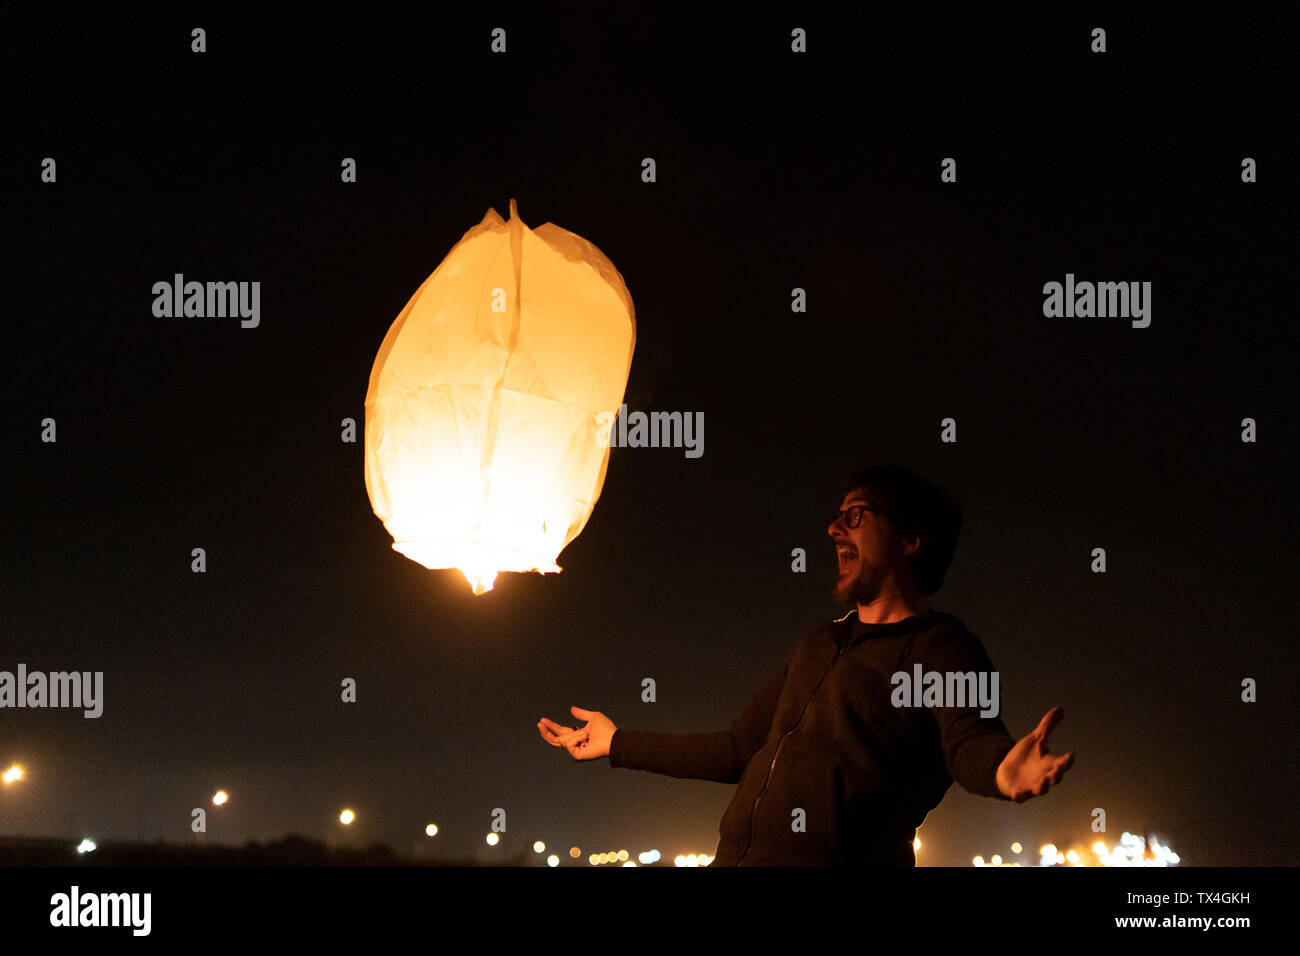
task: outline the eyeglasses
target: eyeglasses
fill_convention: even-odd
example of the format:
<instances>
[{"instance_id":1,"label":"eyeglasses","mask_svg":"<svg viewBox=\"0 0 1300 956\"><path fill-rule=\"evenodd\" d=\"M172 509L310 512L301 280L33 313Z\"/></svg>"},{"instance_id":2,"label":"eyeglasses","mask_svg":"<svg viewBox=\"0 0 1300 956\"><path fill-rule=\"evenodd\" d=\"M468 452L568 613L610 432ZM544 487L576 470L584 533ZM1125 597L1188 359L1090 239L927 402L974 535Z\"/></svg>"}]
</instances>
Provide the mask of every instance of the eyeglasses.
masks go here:
<instances>
[{"instance_id":1,"label":"eyeglasses","mask_svg":"<svg viewBox=\"0 0 1300 956\"><path fill-rule=\"evenodd\" d=\"M837 510L832 513L829 524L833 524L844 516L846 525L850 529L854 529L860 526L865 512L882 513L879 509L875 509L865 505L853 505L846 509Z\"/></svg>"}]
</instances>

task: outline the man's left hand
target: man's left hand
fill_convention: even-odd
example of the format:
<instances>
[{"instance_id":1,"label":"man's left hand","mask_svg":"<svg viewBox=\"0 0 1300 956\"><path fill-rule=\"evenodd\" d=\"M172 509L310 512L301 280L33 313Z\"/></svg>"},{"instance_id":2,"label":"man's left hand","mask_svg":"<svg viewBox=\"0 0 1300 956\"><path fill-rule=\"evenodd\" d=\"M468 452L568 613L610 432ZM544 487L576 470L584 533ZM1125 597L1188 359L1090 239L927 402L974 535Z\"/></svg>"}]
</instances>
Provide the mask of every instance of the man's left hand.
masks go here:
<instances>
[{"instance_id":1,"label":"man's left hand","mask_svg":"<svg viewBox=\"0 0 1300 956\"><path fill-rule=\"evenodd\" d=\"M1016 802L1022 802L1032 797L1045 794L1053 784L1058 784L1074 761L1073 751L1061 756L1054 756L1048 751L1047 736L1064 718L1064 711L1058 706L1048 711L1034 730L1016 743L1000 764L996 773L996 782L1000 793Z\"/></svg>"}]
</instances>

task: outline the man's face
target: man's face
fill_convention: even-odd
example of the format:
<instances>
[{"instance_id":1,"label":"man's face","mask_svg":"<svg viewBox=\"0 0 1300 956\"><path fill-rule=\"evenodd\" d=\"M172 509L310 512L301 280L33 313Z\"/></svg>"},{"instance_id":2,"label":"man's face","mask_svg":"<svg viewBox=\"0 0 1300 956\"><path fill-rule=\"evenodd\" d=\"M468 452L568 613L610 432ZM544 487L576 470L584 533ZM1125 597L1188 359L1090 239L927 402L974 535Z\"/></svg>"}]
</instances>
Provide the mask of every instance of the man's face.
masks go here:
<instances>
[{"instance_id":1,"label":"man's face","mask_svg":"<svg viewBox=\"0 0 1300 956\"><path fill-rule=\"evenodd\" d=\"M848 526L848 515L841 516L828 526L828 533L832 538L837 552L837 576L832 591L832 598L839 604L869 604L880 595L882 586L891 573L898 570L899 562L906 562L902 546L888 518L877 511L864 511L856 529ZM845 497L839 507L842 511L858 504L874 507L866 492L854 491Z\"/></svg>"}]
</instances>

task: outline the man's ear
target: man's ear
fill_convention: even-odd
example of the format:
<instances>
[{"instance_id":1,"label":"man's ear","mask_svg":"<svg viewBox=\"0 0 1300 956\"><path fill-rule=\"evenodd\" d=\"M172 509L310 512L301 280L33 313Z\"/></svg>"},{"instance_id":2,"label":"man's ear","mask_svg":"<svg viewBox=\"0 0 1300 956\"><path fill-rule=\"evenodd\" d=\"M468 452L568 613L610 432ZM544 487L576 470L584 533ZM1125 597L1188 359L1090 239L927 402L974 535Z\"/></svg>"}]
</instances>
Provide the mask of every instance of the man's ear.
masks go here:
<instances>
[{"instance_id":1,"label":"man's ear","mask_svg":"<svg viewBox=\"0 0 1300 956\"><path fill-rule=\"evenodd\" d=\"M924 540L919 535L913 535L904 539L904 552L905 556L911 556L919 550Z\"/></svg>"}]
</instances>

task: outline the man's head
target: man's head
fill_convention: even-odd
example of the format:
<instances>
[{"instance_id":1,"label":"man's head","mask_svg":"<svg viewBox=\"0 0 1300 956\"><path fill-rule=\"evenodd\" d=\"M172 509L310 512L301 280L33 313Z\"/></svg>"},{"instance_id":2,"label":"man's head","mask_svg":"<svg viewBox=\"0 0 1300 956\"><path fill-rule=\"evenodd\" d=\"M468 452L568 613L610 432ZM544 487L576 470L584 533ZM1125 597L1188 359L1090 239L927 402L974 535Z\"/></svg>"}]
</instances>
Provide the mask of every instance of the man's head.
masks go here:
<instances>
[{"instance_id":1,"label":"man's head","mask_svg":"<svg viewBox=\"0 0 1300 956\"><path fill-rule=\"evenodd\" d=\"M907 469L889 463L873 463L849 477L839 509L848 513L838 515L827 527L837 549L838 571L832 594L837 603L869 604L887 590L895 590L905 599L931 595L940 588L953 556L962 522L961 504ZM860 521L857 527L849 527L854 518Z\"/></svg>"}]
</instances>

